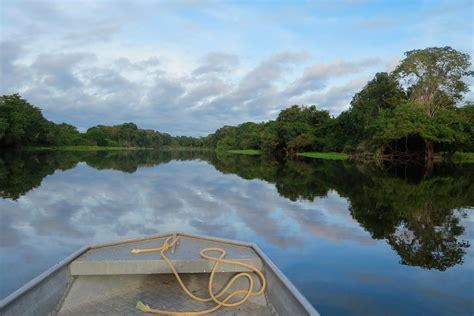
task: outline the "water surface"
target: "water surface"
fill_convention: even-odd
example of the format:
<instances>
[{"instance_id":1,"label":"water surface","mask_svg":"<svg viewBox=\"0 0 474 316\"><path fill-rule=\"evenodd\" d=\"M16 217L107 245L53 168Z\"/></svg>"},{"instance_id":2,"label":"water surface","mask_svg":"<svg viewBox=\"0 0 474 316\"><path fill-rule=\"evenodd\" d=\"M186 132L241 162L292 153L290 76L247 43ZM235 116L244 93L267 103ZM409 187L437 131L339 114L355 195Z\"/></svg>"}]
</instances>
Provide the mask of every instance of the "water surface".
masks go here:
<instances>
[{"instance_id":1,"label":"water surface","mask_svg":"<svg viewBox=\"0 0 474 316\"><path fill-rule=\"evenodd\" d=\"M439 165L428 172L419 166L370 166L338 161L306 160L278 162L262 157L218 155L212 152L180 152L139 151L135 152L0 152L0 239L1 260L0 296L4 297L75 250L87 244L175 230L256 242L322 314L396 315L419 314L442 315L472 315L474 311L474 253L471 246L474 238L474 166Z\"/></svg>"}]
</instances>

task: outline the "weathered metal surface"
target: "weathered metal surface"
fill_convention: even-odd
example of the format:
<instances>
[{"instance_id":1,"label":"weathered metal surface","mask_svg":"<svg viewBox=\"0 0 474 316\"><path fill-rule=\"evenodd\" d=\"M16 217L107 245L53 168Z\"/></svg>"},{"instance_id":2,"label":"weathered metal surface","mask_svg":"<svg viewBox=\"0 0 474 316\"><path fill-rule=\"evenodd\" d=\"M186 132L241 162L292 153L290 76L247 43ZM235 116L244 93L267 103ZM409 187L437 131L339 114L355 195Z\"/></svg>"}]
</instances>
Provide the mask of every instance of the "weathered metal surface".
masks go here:
<instances>
[{"instance_id":1,"label":"weathered metal surface","mask_svg":"<svg viewBox=\"0 0 474 316\"><path fill-rule=\"evenodd\" d=\"M72 277L69 272L68 264L77 257L88 249L86 246L66 258L37 277L30 281L19 289L4 299L0 301L0 315L10 315L14 316L21 315L47 315L54 312L58 306L72 280Z\"/></svg>"},{"instance_id":2,"label":"weathered metal surface","mask_svg":"<svg viewBox=\"0 0 474 316\"><path fill-rule=\"evenodd\" d=\"M70 276L67 267L63 267L48 278L43 280L41 284L36 287L34 291L29 291L29 292L10 304L0 311L0 315L10 316L27 315L48 315L50 312L55 310L65 292L70 281Z\"/></svg>"},{"instance_id":3,"label":"weathered metal surface","mask_svg":"<svg viewBox=\"0 0 474 316\"><path fill-rule=\"evenodd\" d=\"M145 315L134 307L139 299L152 307L174 311L195 311L207 309L214 306L214 302L204 303L195 301L191 299L184 293L173 275L160 274L160 275L97 276L79 276L73 285L59 312L60 316L93 315ZM252 297L244 304L236 308L222 308L211 315L277 315L267 303L265 295ZM208 275L198 274L183 274L182 279L191 291L198 296L207 297ZM216 275L215 284L216 291L223 287L233 274L229 273L221 273ZM246 280L240 280L229 290L231 291L237 288L246 288L248 285ZM260 287L259 278L254 278L255 286Z\"/></svg>"},{"instance_id":4,"label":"weathered metal surface","mask_svg":"<svg viewBox=\"0 0 474 316\"><path fill-rule=\"evenodd\" d=\"M137 248L156 248L162 246L166 237L159 238L108 246L90 250L74 261L71 265L71 275L106 275L129 274L168 274L172 272L165 260L160 256L159 252L135 254L131 253L131 250ZM214 263L201 257L199 253L201 249L212 247L219 247L225 249L226 253L226 259L235 259L261 269L262 263L259 257L251 247L213 241L211 240L186 236L181 236L177 244L165 254L173 263L179 273L209 273L213 267ZM248 271L248 269L237 265L227 264L223 263L218 266L217 272L235 272Z\"/></svg>"},{"instance_id":5,"label":"weathered metal surface","mask_svg":"<svg viewBox=\"0 0 474 316\"><path fill-rule=\"evenodd\" d=\"M282 315L298 315L319 316L319 314L316 310L277 267L256 244L251 246L261 258L264 263L264 272L268 285L266 292L266 295L268 299L277 311Z\"/></svg>"},{"instance_id":6,"label":"weathered metal surface","mask_svg":"<svg viewBox=\"0 0 474 316\"><path fill-rule=\"evenodd\" d=\"M75 277L74 281L69 271L74 263L74 259L90 250L91 258L100 259L105 250L116 247L121 251L110 251L110 255L120 256L132 243L152 243L154 248L163 245L160 241L170 234L146 237L93 246L79 250L30 282L0 302L0 315L55 315L60 308L60 315L118 315L131 314L144 315L133 307L138 299L155 307L180 310L206 308L205 304L193 302L182 291L171 274L85 275ZM191 239L195 246L189 248L181 247L184 251L181 255L199 255L199 250L206 247L223 247L227 249L230 258L242 260L259 260L252 264L262 269L267 279L267 289L264 296L256 298L237 308L220 310L214 315L319 315L317 312L270 260L255 244L204 236L200 236L178 233L183 240ZM190 274L183 273L183 278L196 293L206 296L208 275L200 273ZM172 260L179 263L179 244L174 250L167 253ZM220 273L215 275L222 284L229 273ZM139 256L160 255L156 254L140 254ZM130 265L134 265L134 260L126 261ZM246 289L246 284L235 285ZM195 247L198 240L202 245ZM140 247L131 246L129 250Z\"/></svg>"}]
</instances>

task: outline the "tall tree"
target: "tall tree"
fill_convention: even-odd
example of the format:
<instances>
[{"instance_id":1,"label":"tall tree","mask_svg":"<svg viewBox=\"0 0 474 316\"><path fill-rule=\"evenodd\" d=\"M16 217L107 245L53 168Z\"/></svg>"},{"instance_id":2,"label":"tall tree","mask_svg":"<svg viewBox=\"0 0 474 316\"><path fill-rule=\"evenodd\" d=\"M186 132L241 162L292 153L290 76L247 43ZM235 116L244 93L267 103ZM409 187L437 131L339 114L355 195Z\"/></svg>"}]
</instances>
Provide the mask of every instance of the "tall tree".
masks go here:
<instances>
[{"instance_id":1,"label":"tall tree","mask_svg":"<svg viewBox=\"0 0 474 316\"><path fill-rule=\"evenodd\" d=\"M406 95L399 85L397 81L386 72L382 72L376 74L372 80L368 82L366 86L359 92L355 94L351 102L350 115L351 124L345 126L352 128L344 132L349 136L352 147L368 140L370 140L374 133L372 125L373 121L382 114L385 110L391 110L395 108L406 101Z\"/></svg>"},{"instance_id":2,"label":"tall tree","mask_svg":"<svg viewBox=\"0 0 474 316\"><path fill-rule=\"evenodd\" d=\"M325 133L330 120L331 119L328 111L324 111L317 110L316 106L302 106L294 105L281 111L278 116L276 122L276 126L279 142L283 148L291 153L296 153L299 149L304 150L322 150L322 144L324 143Z\"/></svg>"},{"instance_id":3,"label":"tall tree","mask_svg":"<svg viewBox=\"0 0 474 316\"><path fill-rule=\"evenodd\" d=\"M466 139L467 140L464 145L464 150L469 151L474 151L474 103L468 103L459 109L460 115L466 120L466 124L464 126L465 132L467 136Z\"/></svg>"},{"instance_id":4,"label":"tall tree","mask_svg":"<svg viewBox=\"0 0 474 316\"><path fill-rule=\"evenodd\" d=\"M4 95L0 97L0 146L13 146L11 147L26 145L48 145L52 143L51 132L54 124L43 117L40 109L32 105L18 94Z\"/></svg>"},{"instance_id":5,"label":"tall tree","mask_svg":"<svg viewBox=\"0 0 474 316\"><path fill-rule=\"evenodd\" d=\"M430 48L409 51L405 53L406 57L395 70L393 74L403 88L405 88L413 104L423 109L429 117L433 118L443 109L452 108L463 98L463 94L469 91L469 87L462 79L467 76L473 76L474 72L470 70L471 63L469 55L458 51L450 47L434 47ZM427 139L425 146L425 157L428 161L433 159L434 147L433 142Z\"/></svg>"}]
</instances>

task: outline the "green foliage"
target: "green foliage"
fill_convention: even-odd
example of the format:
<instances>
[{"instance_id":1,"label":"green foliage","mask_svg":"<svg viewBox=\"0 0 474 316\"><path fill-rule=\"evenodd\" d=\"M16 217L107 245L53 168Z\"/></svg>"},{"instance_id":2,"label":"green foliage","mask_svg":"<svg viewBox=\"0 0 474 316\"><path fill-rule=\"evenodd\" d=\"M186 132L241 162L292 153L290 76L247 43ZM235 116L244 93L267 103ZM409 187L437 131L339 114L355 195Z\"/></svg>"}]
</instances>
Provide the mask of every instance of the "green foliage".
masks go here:
<instances>
[{"instance_id":1,"label":"green foliage","mask_svg":"<svg viewBox=\"0 0 474 316\"><path fill-rule=\"evenodd\" d=\"M450 47L432 47L430 48L413 50L405 53L406 57L394 71L394 75L406 90L412 103L421 108L431 117L435 116L440 109L452 107L463 98L463 94L469 91L469 87L467 83L463 81L463 77L473 76L474 72L470 70L470 57L467 53L462 53Z\"/></svg>"},{"instance_id":2,"label":"green foliage","mask_svg":"<svg viewBox=\"0 0 474 316\"><path fill-rule=\"evenodd\" d=\"M351 107L348 113L346 134L349 138L349 142L353 147L365 140L372 137L374 133L372 122L386 111L395 109L398 105L403 104L406 98L404 93L400 88L395 80L387 73L377 73L373 79L358 93L354 96L351 102Z\"/></svg>"},{"instance_id":3,"label":"green foliage","mask_svg":"<svg viewBox=\"0 0 474 316\"><path fill-rule=\"evenodd\" d=\"M262 139L261 135L265 125L251 122L247 122L235 127L226 126L220 129L216 133L217 138L218 138L216 147L218 150L241 149L257 149L261 148Z\"/></svg>"},{"instance_id":4,"label":"green foliage","mask_svg":"<svg viewBox=\"0 0 474 316\"><path fill-rule=\"evenodd\" d=\"M329 160L345 160L349 158L348 154L343 153L331 152L304 152L297 155L310 158L322 159Z\"/></svg>"},{"instance_id":5,"label":"green foliage","mask_svg":"<svg viewBox=\"0 0 474 316\"><path fill-rule=\"evenodd\" d=\"M233 154L253 155L261 155L262 153L262 151L260 150L250 149L246 149L248 150L229 150L226 152Z\"/></svg>"},{"instance_id":6,"label":"green foliage","mask_svg":"<svg viewBox=\"0 0 474 316\"><path fill-rule=\"evenodd\" d=\"M373 126L375 133L374 137L376 140L380 140L385 143L412 135L418 135L425 139L434 141L437 140L436 134L437 132L433 123L423 110L413 106L409 103L405 103L404 105L399 105L395 110L385 112L374 122Z\"/></svg>"},{"instance_id":7,"label":"green foliage","mask_svg":"<svg viewBox=\"0 0 474 316\"><path fill-rule=\"evenodd\" d=\"M303 151L307 151L312 150L316 147L323 147L321 145L317 146L318 144L318 139L314 136L310 134L305 133L297 136L289 141L288 142L287 146L289 151L299 153L297 152Z\"/></svg>"},{"instance_id":8,"label":"green foliage","mask_svg":"<svg viewBox=\"0 0 474 316\"><path fill-rule=\"evenodd\" d=\"M49 145L53 140L51 135L53 124L45 119L44 119L40 110L21 98L18 94L0 96L0 146L5 147L13 147L19 144L40 145Z\"/></svg>"},{"instance_id":9,"label":"green foliage","mask_svg":"<svg viewBox=\"0 0 474 316\"><path fill-rule=\"evenodd\" d=\"M106 131L105 130L105 126L97 126L88 129L85 135L85 138L95 143L99 146L108 146L109 140L107 137L108 136Z\"/></svg>"},{"instance_id":10,"label":"green foliage","mask_svg":"<svg viewBox=\"0 0 474 316\"><path fill-rule=\"evenodd\" d=\"M314 105L307 107L294 105L292 107L282 110L278 116L276 122L277 133L279 142L284 149L291 153L296 153L301 150L305 151L310 150L321 150L324 143L325 133L331 118L330 117L328 111L318 111Z\"/></svg>"},{"instance_id":11,"label":"green foliage","mask_svg":"<svg viewBox=\"0 0 474 316\"><path fill-rule=\"evenodd\" d=\"M272 155L280 151L283 146L280 142L278 137L276 125L277 125L275 121L268 121L264 126L261 136L261 148L264 153Z\"/></svg>"},{"instance_id":12,"label":"green foliage","mask_svg":"<svg viewBox=\"0 0 474 316\"><path fill-rule=\"evenodd\" d=\"M474 163L474 152L456 152L450 157L454 163Z\"/></svg>"},{"instance_id":13,"label":"green foliage","mask_svg":"<svg viewBox=\"0 0 474 316\"><path fill-rule=\"evenodd\" d=\"M464 145L458 146L457 150L458 149L462 149L466 151L469 151L474 152L474 103L469 103L471 104L467 104L459 109L459 114L465 121L464 127L463 130L466 136L466 140Z\"/></svg>"},{"instance_id":14,"label":"green foliage","mask_svg":"<svg viewBox=\"0 0 474 316\"><path fill-rule=\"evenodd\" d=\"M465 121L456 110L450 109L440 109L435 118L430 118L424 110L408 102L399 106L392 110L386 111L374 122L374 139L379 142L384 146L404 138L417 136L426 141L430 141L447 146L464 142L468 136L464 133L463 128Z\"/></svg>"},{"instance_id":15,"label":"green foliage","mask_svg":"<svg viewBox=\"0 0 474 316\"><path fill-rule=\"evenodd\" d=\"M325 133L331 119L327 111L318 111L315 106L308 107L295 105L281 111L276 121L271 121L259 124L250 122L244 123L236 127L226 126L217 130L215 133L208 136L215 141L217 150L222 151L252 149L260 150L270 155L291 154L301 151L323 149L325 142Z\"/></svg>"},{"instance_id":16,"label":"green foliage","mask_svg":"<svg viewBox=\"0 0 474 316\"><path fill-rule=\"evenodd\" d=\"M81 133L77 129L77 128L71 125L64 123L62 123L54 126L54 140L55 138L54 144L58 146L63 146L68 145L75 146L86 145L90 143L86 139L82 137Z\"/></svg>"},{"instance_id":17,"label":"green foliage","mask_svg":"<svg viewBox=\"0 0 474 316\"><path fill-rule=\"evenodd\" d=\"M6 118L0 118L0 139L1 141L4 137L6 133L9 126L9 124Z\"/></svg>"},{"instance_id":18,"label":"green foliage","mask_svg":"<svg viewBox=\"0 0 474 316\"><path fill-rule=\"evenodd\" d=\"M44 118L40 109L32 105L15 93L14 95L5 95L0 98L0 147L11 147L34 146L40 147L89 146L114 147L145 147L182 146L203 147L209 145L209 139L183 136L173 137L166 133L161 133L156 131L140 129L133 123L126 123L114 126L99 125L88 129L86 133L82 134L74 126L64 123L56 124Z\"/></svg>"},{"instance_id":19,"label":"green foliage","mask_svg":"<svg viewBox=\"0 0 474 316\"><path fill-rule=\"evenodd\" d=\"M238 132L237 141L237 145L239 148L252 149L260 148L261 144L261 139L260 134L263 129L263 124L257 124L252 122L248 122L240 125L237 131Z\"/></svg>"},{"instance_id":20,"label":"green foliage","mask_svg":"<svg viewBox=\"0 0 474 316\"><path fill-rule=\"evenodd\" d=\"M325 144L324 149L329 151L344 152L350 152L354 151L355 147L357 146L359 137L352 137L357 134L355 132L358 128L353 119L351 111L343 111L337 118L333 119L328 122L328 130L327 135L325 139Z\"/></svg>"},{"instance_id":21,"label":"green foliage","mask_svg":"<svg viewBox=\"0 0 474 316\"><path fill-rule=\"evenodd\" d=\"M238 150L236 136L237 134L236 129L238 128L229 126L225 126L221 128L216 132L218 134L217 138L216 147L217 150L228 150L233 148L237 148Z\"/></svg>"}]
</instances>

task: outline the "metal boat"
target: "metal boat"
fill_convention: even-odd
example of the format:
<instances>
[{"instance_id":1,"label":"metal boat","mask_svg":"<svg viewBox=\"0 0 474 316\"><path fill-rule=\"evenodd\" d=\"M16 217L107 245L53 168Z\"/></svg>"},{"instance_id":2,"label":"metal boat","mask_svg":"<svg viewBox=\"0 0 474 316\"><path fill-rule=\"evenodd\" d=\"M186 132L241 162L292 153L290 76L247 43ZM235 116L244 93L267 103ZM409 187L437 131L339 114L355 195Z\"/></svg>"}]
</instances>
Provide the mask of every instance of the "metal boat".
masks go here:
<instances>
[{"instance_id":1,"label":"metal boat","mask_svg":"<svg viewBox=\"0 0 474 316\"><path fill-rule=\"evenodd\" d=\"M320 315L261 250L256 244L218 238L180 233L169 233L161 235L119 241L85 247L69 256L22 287L0 302L0 315L149 315L149 313L175 315L198 315L202 314L217 315ZM228 289L225 285L238 274L248 274L235 280ZM242 304L232 307L225 306L242 299ZM192 296L209 298L202 301L196 301ZM216 306L224 301L224 306ZM189 295L185 292L184 287L189 291ZM179 279L183 282L183 287L179 283Z\"/></svg>"}]
</instances>

